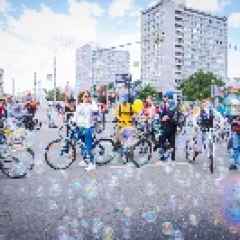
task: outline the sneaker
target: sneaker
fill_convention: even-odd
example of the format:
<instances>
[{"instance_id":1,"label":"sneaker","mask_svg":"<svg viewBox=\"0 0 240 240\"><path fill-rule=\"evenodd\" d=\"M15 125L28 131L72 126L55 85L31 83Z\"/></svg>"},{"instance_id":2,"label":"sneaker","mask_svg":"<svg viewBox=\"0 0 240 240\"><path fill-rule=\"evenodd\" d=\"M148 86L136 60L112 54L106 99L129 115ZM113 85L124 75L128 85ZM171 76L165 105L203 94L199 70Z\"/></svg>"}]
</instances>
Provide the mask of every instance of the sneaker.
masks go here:
<instances>
[{"instance_id":1,"label":"sneaker","mask_svg":"<svg viewBox=\"0 0 240 240\"><path fill-rule=\"evenodd\" d=\"M83 160L81 161L77 164L81 167L87 167L89 165L84 161Z\"/></svg>"},{"instance_id":2,"label":"sneaker","mask_svg":"<svg viewBox=\"0 0 240 240\"><path fill-rule=\"evenodd\" d=\"M96 165L91 163L87 166L86 171L96 170L94 169L96 169Z\"/></svg>"},{"instance_id":3,"label":"sneaker","mask_svg":"<svg viewBox=\"0 0 240 240\"><path fill-rule=\"evenodd\" d=\"M231 166L230 164L229 170L237 170L237 166L233 164Z\"/></svg>"}]
</instances>

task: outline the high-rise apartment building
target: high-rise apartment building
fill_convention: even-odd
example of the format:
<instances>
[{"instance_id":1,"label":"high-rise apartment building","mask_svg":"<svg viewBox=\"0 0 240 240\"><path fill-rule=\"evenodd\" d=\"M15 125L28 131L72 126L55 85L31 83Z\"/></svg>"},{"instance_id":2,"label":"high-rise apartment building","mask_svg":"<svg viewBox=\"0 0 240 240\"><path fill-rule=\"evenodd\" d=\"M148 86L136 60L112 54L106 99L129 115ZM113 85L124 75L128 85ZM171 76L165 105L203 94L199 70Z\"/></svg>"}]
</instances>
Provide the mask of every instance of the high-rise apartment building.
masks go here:
<instances>
[{"instance_id":1,"label":"high-rise apartment building","mask_svg":"<svg viewBox=\"0 0 240 240\"><path fill-rule=\"evenodd\" d=\"M144 82L149 82L161 89L173 89L183 81L198 70L209 71L213 73L224 80L227 80L227 48L228 44L227 33L227 18L215 16L207 13L188 8L183 4L178 4L173 0L161 0L155 5L148 9L142 11L141 20L141 59L142 63L141 68L141 77Z\"/></svg>"},{"instance_id":2,"label":"high-rise apartment building","mask_svg":"<svg viewBox=\"0 0 240 240\"><path fill-rule=\"evenodd\" d=\"M94 48L90 45L84 45L76 51L76 90L86 89L90 89L93 84L100 85L104 85L115 81L115 74L129 74L129 52L121 50L114 50L99 48Z\"/></svg>"}]
</instances>

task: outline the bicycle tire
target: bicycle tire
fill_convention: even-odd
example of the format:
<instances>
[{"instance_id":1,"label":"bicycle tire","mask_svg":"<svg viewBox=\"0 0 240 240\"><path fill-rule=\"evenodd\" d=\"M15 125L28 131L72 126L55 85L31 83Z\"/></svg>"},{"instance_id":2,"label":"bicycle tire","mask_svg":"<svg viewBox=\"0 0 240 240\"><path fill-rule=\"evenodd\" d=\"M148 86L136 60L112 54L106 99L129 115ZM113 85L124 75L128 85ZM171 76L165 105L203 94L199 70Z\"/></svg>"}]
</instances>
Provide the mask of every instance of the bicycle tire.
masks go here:
<instances>
[{"instance_id":1,"label":"bicycle tire","mask_svg":"<svg viewBox=\"0 0 240 240\"><path fill-rule=\"evenodd\" d=\"M95 159L96 165L101 166L105 165L111 162L113 158L113 154L114 142L113 143L112 139L98 139L94 144L92 151L93 156ZM98 151L103 151L103 154L106 148L103 146L107 144L111 146L109 147L112 148L109 156L104 158L102 153ZM100 154L101 157L100 157L96 154ZM98 148L100 149L97 149Z\"/></svg>"},{"instance_id":2,"label":"bicycle tire","mask_svg":"<svg viewBox=\"0 0 240 240\"><path fill-rule=\"evenodd\" d=\"M142 139L140 139L133 147L133 158L132 160L136 167L140 167L146 164L151 160L152 154L152 143L148 140L144 138ZM139 154L144 155L142 154L147 154L139 158L139 155ZM139 147L140 147L140 151L136 149ZM141 148L145 148L143 150L145 151L141 152L142 149ZM146 159L143 161L141 160ZM137 156L138 154L138 157L135 156Z\"/></svg>"},{"instance_id":3,"label":"bicycle tire","mask_svg":"<svg viewBox=\"0 0 240 240\"><path fill-rule=\"evenodd\" d=\"M68 153L64 153L60 151L62 151L62 146L57 144L62 144L62 141L65 139L59 138L49 143L45 150L45 161L49 167L50 166L52 169L57 170L64 170L70 167L76 159L76 148L74 144L69 141L67 144L69 144L68 147ZM53 151L54 147L56 148L56 153L55 151L54 157L58 158L58 160L56 162L62 157L63 160L61 160L60 161L62 162L62 166L61 167L59 163L54 163L54 161L50 156L50 151ZM67 160L64 164L63 162L64 159ZM61 155L57 156L58 152ZM58 148L60 149L57 149Z\"/></svg>"},{"instance_id":4,"label":"bicycle tire","mask_svg":"<svg viewBox=\"0 0 240 240\"><path fill-rule=\"evenodd\" d=\"M34 165L34 151L30 148L26 148L24 152L27 152L32 160L28 167L25 168L27 169L22 169L21 166L22 161L16 157L17 155L15 150L14 155L11 155L10 158L6 158L2 160L1 167L2 173L8 177L12 179L16 179L23 178L33 169ZM7 165L9 162L9 166L12 162L14 165L13 161L15 161L15 167L17 172L12 172L13 168L10 169ZM18 163L18 167L17 165ZM21 171L22 170L24 171Z\"/></svg>"},{"instance_id":5,"label":"bicycle tire","mask_svg":"<svg viewBox=\"0 0 240 240\"><path fill-rule=\"evenodd\" d=\"M213 149L213 144L212 142L209 146L209 152L210 150L209 157L209 162L210 160L209 165L209 169L212 175L214 172L214 164Z\"/></svg>"}]
</instances>

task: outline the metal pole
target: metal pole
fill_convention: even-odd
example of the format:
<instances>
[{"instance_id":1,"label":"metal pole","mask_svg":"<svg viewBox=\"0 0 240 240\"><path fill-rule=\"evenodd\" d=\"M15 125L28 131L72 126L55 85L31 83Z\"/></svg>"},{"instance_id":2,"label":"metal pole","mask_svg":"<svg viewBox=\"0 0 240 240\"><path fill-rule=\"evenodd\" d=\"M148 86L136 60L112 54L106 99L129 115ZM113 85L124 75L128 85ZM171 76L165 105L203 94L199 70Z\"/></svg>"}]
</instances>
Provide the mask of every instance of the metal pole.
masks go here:
<instances>
[{"instance_id":1,"label":"metal pole","mask_svg":"<svg viewBox=\"0 0 240 240\"><path fill-rule=\"evenodd\" d=\"M38 73L34 72L34 97L36 101L36 93L37 79L37 74Z\"/></svg>"},{"instance_id":2,"label":"metal pole","mask_svg":"<svg viewBox=\"0 0 240 240\"><path fill-rule=\"evenodd\" d=\"M12 78L12 95L15 100L15 80L16 79Z\"/></svg>"},{"instance_id":3,"label":"metal pole","mask_svg":"<svg viewBox=\"0 0 240 240\"><path fill-rule=\"evenodd\" d=\"M57 99L57 95L56 82L56 56L54 56L54 101L55 103Z\"/></svg>"}]
</instances>

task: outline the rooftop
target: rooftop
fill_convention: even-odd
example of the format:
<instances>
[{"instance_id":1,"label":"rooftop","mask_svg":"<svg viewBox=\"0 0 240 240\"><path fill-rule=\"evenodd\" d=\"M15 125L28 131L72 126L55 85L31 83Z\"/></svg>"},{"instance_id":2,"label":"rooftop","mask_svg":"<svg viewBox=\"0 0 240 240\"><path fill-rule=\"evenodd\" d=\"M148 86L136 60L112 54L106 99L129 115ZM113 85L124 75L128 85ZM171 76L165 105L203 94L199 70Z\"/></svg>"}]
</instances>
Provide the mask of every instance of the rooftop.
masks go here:
<instances>
[{"instance_id":1,"label":"rooftop","mask_svg":"<svg viewBox=\"0 0 240 240\"><path fill-rule=\"evenodd\" d=\"M203 15L208 17L212 17L218 19L218 20L227 21L227 17L225 16L221 16L223 17L219 16L213 15L209 13L201 11L184 6L184 11L189 11L189 12L198 14ZM146 9L141 11L142 14L146 14L150 12L155 9L161 5L163 5L165 1L173 1L171 0L161 0L159 1L154 5Z\"/></svg>"},{"instance_id":2,"label":"rooftop","mask_svg":"<svg viewBox=\"0 0 240 240\"><path fill-rule=\"evenodd\" d=\"M190 8L184 7L184 10L189 12L198 14L203 15L208 17L212 17L218 19L218 20L227 21L227 17L225 16L222 17L220 16L213 15L209 13L205 12Z\"/></svg>"}]
</instances>

